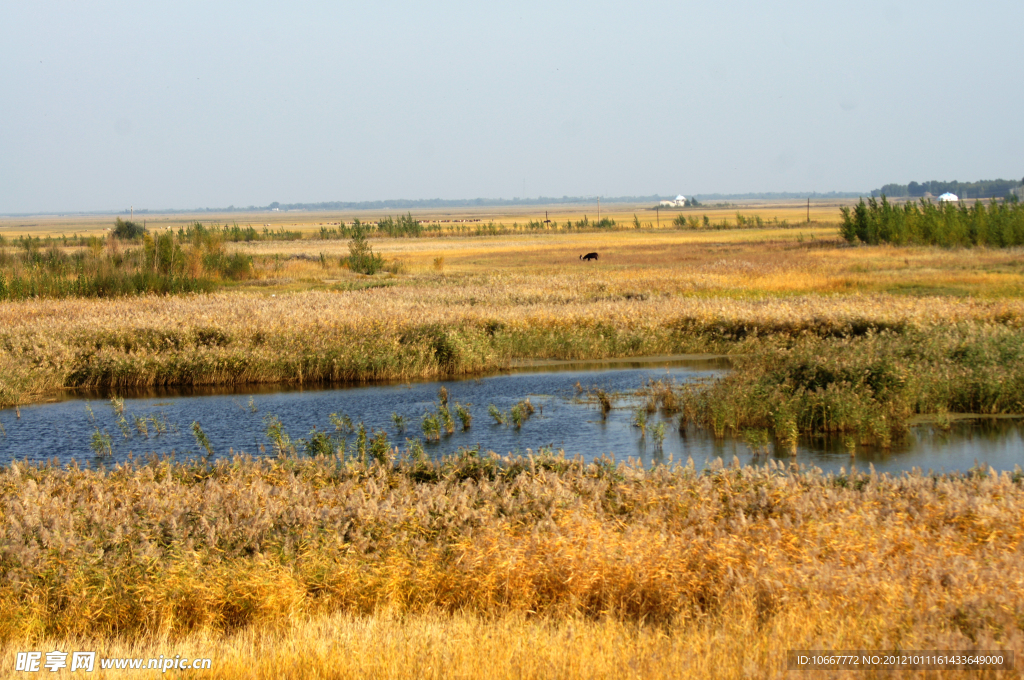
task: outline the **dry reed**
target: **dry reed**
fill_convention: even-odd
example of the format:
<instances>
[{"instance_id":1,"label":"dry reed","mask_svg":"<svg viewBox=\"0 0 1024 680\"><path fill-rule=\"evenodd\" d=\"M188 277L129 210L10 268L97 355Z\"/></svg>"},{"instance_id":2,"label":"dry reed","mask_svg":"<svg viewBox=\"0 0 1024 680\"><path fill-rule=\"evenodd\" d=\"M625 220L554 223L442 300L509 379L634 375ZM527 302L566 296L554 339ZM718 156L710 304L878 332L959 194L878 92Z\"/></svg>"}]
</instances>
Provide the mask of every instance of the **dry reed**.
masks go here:
<instances>
[{"instance_id":1,"label":"dry reed","mask_svg":"<svg viewBox=\"0 0 1024 680\"><path fill-rule=\"evenodd\" d=\"M537 615L561 621L582 617L665 626L727 626L737 615L755 630L799 613L817 622L804 630L837 633L832 620L870 622L874 646L904 645L907 639L959 639L964 644L1018 640L1024 622L1023 475L989 470L946 475L792 472L771 463L761 468L716 468L703 473L690 466L664 466L651 470L602 460L589 465L552 456L500 460L468 453L441 464L416 460L387 464L287 458L180 464L162 461L98 470L14 464L0 473L2 504L0 640L34 640L42 637L160 635L175 639L201 631L228 632L247 626L273 626L328 612L459 612L476 616Z\"/></svg>"},{"instance_id":2,"label":"dry reed","mask_svg":"<svg viewBox=\"0 0 1024 680\"><path fill-rule=\"evenodd\" d=\"M22 403L62 388L80 386L124 387L169 384L187 385L392 379L470 373L507 367L516 358L582 359L708 351L745 351L735 341L771 334L841 336L875 330L935 327L957 321L995 323L1015 330L1024 318L1024 302L864 295L833 297L807 296L759 300L641 295L610 291L595 296L590 282L579 276L563 276L558 286L503 275L482 283L419 289L390 288L341 293L312 291L278 296L230 293L194 296L134 298L130 303L113 300L45 300L0 304L0 404Z\"/></svg>"}]
</instances>

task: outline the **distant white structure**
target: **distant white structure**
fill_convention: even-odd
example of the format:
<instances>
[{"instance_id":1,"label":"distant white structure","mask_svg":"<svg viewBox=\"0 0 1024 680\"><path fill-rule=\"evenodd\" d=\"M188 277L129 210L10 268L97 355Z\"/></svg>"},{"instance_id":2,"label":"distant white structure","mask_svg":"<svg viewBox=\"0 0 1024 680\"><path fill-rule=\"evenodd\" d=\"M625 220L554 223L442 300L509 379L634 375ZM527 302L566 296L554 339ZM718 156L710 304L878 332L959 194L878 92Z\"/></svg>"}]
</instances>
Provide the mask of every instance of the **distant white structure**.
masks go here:
<instances>
[{"instance_id":1,"label":"distant white structure","mask_svg":"<svg viewBox=\"0 0 1024 680\"><path fill-rule=\"evenodd\" d=\"M686 200L685 196L681 195L677 195L676 200L664 200L660 201L660 205L666 207L686 207Z\"/></svg>"},{"instance_id":2,"label":"distant white structure","mask_svg":"<svg viewBox=\"0 0 1024 680\"><path fill-rule=\"evenodd\" d=\"M959 198L955 194L947 192L940 195L938 200L941 202L959 202Z\"/></svg>"}]
</instances>

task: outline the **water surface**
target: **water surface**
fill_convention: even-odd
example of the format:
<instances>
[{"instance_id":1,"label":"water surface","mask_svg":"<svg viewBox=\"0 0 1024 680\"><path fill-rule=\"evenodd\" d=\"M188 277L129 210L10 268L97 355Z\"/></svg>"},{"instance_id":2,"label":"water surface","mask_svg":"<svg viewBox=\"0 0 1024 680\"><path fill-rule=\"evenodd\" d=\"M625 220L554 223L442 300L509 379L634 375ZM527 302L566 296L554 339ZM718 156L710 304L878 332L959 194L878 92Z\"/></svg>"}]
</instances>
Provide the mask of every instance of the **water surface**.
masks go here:
<instances>
[{"instance_id":1,"label":"water surface","mask_svg":"<svg viewBox=\"0 0 1024 680\"><path fill-rule=\"evenodd\" d=\"M447 389L457 431L423 447L436 458L469 446L503 453L523 453L549 447L589 460L605 454L620 460L635 458L647 465L690 458L699 466L717 458L746 464L763 462L768 457L818 466L826 470L873 465L879 471L897 472L914 468L939 471L966 470L982 463L1001 470L1024 464L1024 429L1017 420L958 421L948 432L929 425L914 427L907 438L889 450L860 446L852 458L839 441L817 438L801 440L795 458L771 445L768 451L755 453L744 442L729 438L716 440L707 431L691 426L680 431L678 417L650 415L646 434L635 426L636 391L650 380L667 380L679 384L721 376L727 366L721 359L668 357L644 361L590 362L535 365L507 374L476 379L327 388L264 388L180 392L151 390L124 397L121 415L103 395L35 405L0 411L0 465L17 460L106 465L149 454L172 455L179 459L206 456L192 429L195 421L208 439L216 458L242 452L254 455L273 455L273 446L267 432L268 423L277 418L294 443L309 438L314 428L346 439L350 447L356 436L336 433L330 414L343 415L371 430L385 430L393 443L405 447L408 439L423 438L421 424L424 413L437 411L439 387ZM487 414L490 404L507 413L516 402L528 397L537 410L520 428L498 424ZM590 394L598 388L616 395L613 409L605 419ZM474 416L469 431L463 431L453 409L458 401ZM109 437L111 455L97 455L92 445L97 437ZM664 439L660 443L652 430L664 422ZM404 431L395 426L392 413L404 418Z\"/></svg>"}]
</instances>

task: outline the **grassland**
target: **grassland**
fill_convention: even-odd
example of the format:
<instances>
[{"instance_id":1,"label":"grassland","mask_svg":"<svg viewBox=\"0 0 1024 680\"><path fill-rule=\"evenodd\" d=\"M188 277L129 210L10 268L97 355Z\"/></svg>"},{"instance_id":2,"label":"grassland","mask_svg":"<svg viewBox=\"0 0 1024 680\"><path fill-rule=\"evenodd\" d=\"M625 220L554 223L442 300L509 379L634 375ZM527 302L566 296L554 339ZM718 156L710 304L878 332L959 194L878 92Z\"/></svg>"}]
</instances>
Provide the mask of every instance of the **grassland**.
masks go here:
<instances>
[{"instance_id":1,"label":"grassland","mask_svg":"<svg viewBox=\"0 0 1024 680\"><path fill-rule=\"evenodd\" d=\"M552 457L500 461L469 453L445 463L417 460L407 451L373 463L326 457L186 464L158 461L107 470L12 465L0 472L0 635L2 664L25 645L98 645L109 656L177 653L218 658L217 677L477 676L551 677L782 677L785 649L1013 649L1023 653L1020 473L888 477L857 473L832 476L767 467L700 472L684 465L647 470L605 462L589 465ZM699 352L730 353L737 370L725 380L678 395L679 414L724 435L756 430L785 443L801 432L825 432L885 447L915 414L1024 413L1024 252L1020 249L852 246L839 239L839 223L796 224L791 218L764 214L789 225L725 230L661 227L534 231L517 215L500 234L370 240L391 271L365 277L344 266L349 244L344 239L223 243L218 253L251 259L252 275L242 280L216 279L215 293L0 301L0 404L28 403L79 386L203 385L429 377L490 371L529 359L586 359ZM601 260L582 264L579 254L597 250Z\"/></svg>"},{"instance_id":2,"label":"grassland","mask_svg":"<svg viewBox=\"0 0 1024 680\"><path fill-rule=\"evenodd\" d=\"M774 466L699 471L685 464L647 470L603 460L589 465L552 455L504 460L467 453L439 464L396 455L395 459L367 465L340 458L236 460L194 465L155 461L105 471L14 464L0 474L3 522L0 639L7 641L6 654L27 639L70 649L75 640L97 640L107 656L127 646L215 657L216 677L344 677L349 671L384 676L463 674L602 676L669 676L772 677L784 674L785 649L1023 649L1022 475L989 471L943 477L797 472Z\"/></svg>"}]
</instances>

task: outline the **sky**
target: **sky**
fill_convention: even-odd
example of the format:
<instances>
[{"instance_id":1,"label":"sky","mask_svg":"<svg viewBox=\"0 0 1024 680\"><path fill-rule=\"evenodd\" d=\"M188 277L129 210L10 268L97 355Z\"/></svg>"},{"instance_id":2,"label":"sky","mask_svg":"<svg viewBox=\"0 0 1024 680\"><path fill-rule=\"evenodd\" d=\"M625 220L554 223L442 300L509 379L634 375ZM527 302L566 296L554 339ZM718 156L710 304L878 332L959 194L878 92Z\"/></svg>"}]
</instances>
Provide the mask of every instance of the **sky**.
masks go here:
<instances>
[{"instance_id":1,"label":"sky","mask_svg":"<svg viewBox=\"0 0 1024 680\"><path fill-rule=\"evenodd\" d=\"M891 182L1024 177L1024 92L1020 49L1024 2L978 3L876 1L848 2L558 2L305 2L127 2L35 0L0 3L0 214L242 206L302 202L772 192L869 191Z\"/></svg>"}]
</instances>

